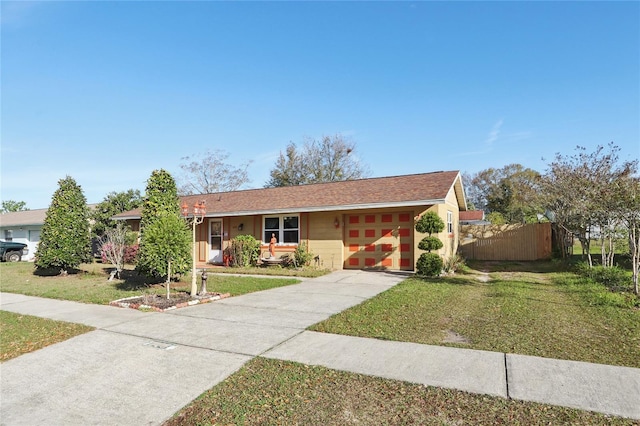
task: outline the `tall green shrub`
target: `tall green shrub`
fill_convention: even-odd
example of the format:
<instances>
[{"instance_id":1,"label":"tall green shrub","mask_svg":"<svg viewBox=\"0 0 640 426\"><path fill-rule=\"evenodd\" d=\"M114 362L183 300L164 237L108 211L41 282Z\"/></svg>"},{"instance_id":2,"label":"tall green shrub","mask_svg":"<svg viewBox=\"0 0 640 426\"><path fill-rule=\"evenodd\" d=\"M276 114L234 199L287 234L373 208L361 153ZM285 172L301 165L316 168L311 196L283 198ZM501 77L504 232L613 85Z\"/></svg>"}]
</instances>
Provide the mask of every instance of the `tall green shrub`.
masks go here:
<instances>
[{"instance_id":1,"label":"tall green shrub","mask_svg":"<svg viewBox=\"0 0 640 426\"><path fill-rule=\"evenodd\" d=\"M154 170L149 178L143 203L141 217L141 232L137 266L138 271L148 277L156 279L170 275L181 274L191 270L191 250L190 243L186 244L178 243L184 240L191 241L191 231L180 215L179 199L175 180L166 170ZM171 259L171 271L167 271L167 259ZM165 242L174 241L175 237L176 246L171 246ZM174 233L177 235L161 235L164 233ZM159 220L163 223L156 224Z\"/></svg>"},{"instance_id":2,"label":"tall green shrub","mask_svg":"<svg viewBox=\"0 0 640 426\"><path fill-rule=\"evenodd\" d=\"M436 212L429 211L419 218L415 225L416 231L428 235L420 241L418 245L419 249L427 251L427 253L421 254L416 264L417 273L428 276L438 276L444 267L442 258L436 253L431 253L432 250L437 250L443 247L442 241L436 237L431 235L441 232L445 226L443 221Z\"/></svg>"},{"instance_id":3,"label":"tall green shrub","mask_svg":"<svg viewBox=\"0 0 640 426\"><path fill-rule=\"evenodd\" d=\"M58 182L59 187L53 195L42 229L40 242L36 253L35 264L36 269L42 269L59 268L61 274L66 274L68 270L76 267L82 263L91 261L89 213L85 197L80 186L69 175Z\"/></svg>"},{"instance_id":4,"label":"tall green shrub","mask_svg":"<svg viewBox=\"0 0 640 426\"><path fill-rule=\"evenodd\" d=\"M257 264L260 254L260 241L256 240L252 235L240 235L231 240L229 253L232 258L232 266L245 267L254 266Z\"/></svg>"}]
</instances>

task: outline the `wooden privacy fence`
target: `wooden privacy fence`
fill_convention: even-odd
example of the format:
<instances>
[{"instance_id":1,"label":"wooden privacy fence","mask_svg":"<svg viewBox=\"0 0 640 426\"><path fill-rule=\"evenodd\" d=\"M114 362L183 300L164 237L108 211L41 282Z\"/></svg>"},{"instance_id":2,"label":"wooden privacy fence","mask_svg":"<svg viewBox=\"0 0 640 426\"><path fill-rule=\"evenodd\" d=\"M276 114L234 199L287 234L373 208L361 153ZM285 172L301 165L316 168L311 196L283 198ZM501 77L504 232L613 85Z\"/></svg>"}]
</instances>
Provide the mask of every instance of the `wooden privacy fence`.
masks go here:
<instances>
[{"instance_id":1,"label":"wooden privacy fence","mask_svg":"<svg viewBox=\"0 0 640 426\"><path fill-rule=\"evenodd\" d=\"M536 224L499 225L460 225L460 252L465 259L486 260L510 260L527 261L551 258L552 248L551 223L538 223Z\"/></svg>"}]
</instances>

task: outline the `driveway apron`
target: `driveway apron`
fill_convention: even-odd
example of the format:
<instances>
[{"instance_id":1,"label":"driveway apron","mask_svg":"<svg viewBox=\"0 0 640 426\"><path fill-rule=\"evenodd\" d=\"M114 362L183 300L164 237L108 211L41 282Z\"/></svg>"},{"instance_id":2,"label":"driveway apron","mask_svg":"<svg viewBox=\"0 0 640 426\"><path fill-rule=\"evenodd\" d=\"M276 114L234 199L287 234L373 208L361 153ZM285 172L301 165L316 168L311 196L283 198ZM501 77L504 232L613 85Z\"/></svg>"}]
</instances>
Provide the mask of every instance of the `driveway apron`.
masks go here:
<instances>
[{"instance_id":1,"label":"driveway apron","mask_svg":"<svg viewBox=\"0 0 640 426\"><path fill-rule=\"evenodd\" d=\"M356 305L402 281L407 275L378 272L352 271L339 271L297 284L161 313L144 313L133 310L1 293L0 309L94 326L97 330L16 358L0 364L1 382L0 425L31 425L36 424L59 425L151 425L160 424L203 392L227 378L254 356L260 355L299 334L307 327L347 308Z\"/></svg>"}]
</instances>

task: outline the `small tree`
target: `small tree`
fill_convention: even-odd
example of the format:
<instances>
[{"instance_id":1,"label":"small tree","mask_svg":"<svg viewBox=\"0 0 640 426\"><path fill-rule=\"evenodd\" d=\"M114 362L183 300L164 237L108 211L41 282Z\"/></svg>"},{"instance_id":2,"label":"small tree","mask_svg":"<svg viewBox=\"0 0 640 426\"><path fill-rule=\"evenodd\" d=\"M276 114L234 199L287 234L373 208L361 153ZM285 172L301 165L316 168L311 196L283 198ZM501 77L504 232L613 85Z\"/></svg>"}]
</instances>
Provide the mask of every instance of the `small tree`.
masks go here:
<instances>
[{"instance_id":1,"label":"small tree","mask_svg":"<svg viewBox=\"0 0 640 426\"><path fill-rule=\"evenodd\" d=\"M115 228L105 229L103 238L99 240L99 247L102 258L115 266L115 271L110 274L109 281L113 280L114 277L120 279L122 270L124 269L125 257L127 246L127 230L123 223L119 221Z\"/></svg>"},{"instance_id":2,"label":"small tree","mask_svg":"<svg viewBox=\"0 0 640 426\"><path fill-rule=\"evenodd\" d=\"M558 153L543 178L541 188L547 210L552 216L557 226L574 234L580 241L588 260L589 266L593 265L590 251L592 231L599 229L604 235L603 241L607 246L614 247L609 243L616 235L616 222L614 214L610 206L615 204L616 195L614 189L620 179L626 179L637 171L638 160L619 162L619 148L611 142L607 148L599 145L591 154L583 147L576 147L577 154L570 156L564 156ZM603 247L603 255L607 256L607 247ZM565 247L561 247L563 254L567 251ZM559 241L564 244L566 238Z\"/></svg>"},{"instance_id":3,"label":"small tree","mask_svg":"<svg viewBox=\"0 0 640 426\"><path fill-rule=\"evenodd\" d=\"M443 268L443 259L436 253L431 253L432 250L438 250L443 247L443 242L438 238L431 235L441 232L445 226L444 222L436 212L430 211L420 217L416 223L415 228L418 233L429 234L418 243L418 248L427 252L420 255L416 265L418 273L428 276L438 276Z\"/></svg>"},{"instance_id":4,"label":"small tree","mask_svg":"<svg viewBox=\"0 0 640 426\"><path fill-rule=\"evenodd\" d=\"M190 231L186 223L181 218L176 215L167 213L163 213L145 229L145 250L148 266L152 266L152 271L155 276L162 277L166 277L166 289L167 299L170 299L170 282L174 274L181 273L189 270L190 258L189 254L191 243Z\"/></svg>"},{"instance_id":5,"label":"small tree","mask_svg":"<svg viewBox=\"0 0 640 426\"><path fill-rule=\"evenodd\" d=\"M89 214L86 199L81 188L72 177L68 176L58 182L59 187L54 194L45 218L41 233L41 237L36 254L35 267L39 269L59 268L61 274L66 274L70 268L74 268L82 263L91 261Z\"/></svg>"},{"instance_id":6,"label":"small tree","mask_svg":"<svg viewBox=\"0 0 640 426\"><path fill-rule=\"evenodd\" d=\"M175 180L166 170L154 170L147 183L146 193L142 208L141 221L141 237L138 255L137 270L141 273L152 278L159 278L167 275L167 267L165 254L159 252L159 248L153 245L165 241L157 235L163 230L173 229L180 234L177 239L183 238L183 233L190 240L191 233L186 224L180 217L180 209ZM179 274L187 272L190 268L191 250L189 245L185 247L180 245L175 248L176 252L168 253L172 261L172 273ZM173 217L180 222L181 226L173 225L165 216ZM154 227L155 222L165 217L163 225ZM154 235L152 239L148 237L148 229L153 229ZM170 224L174 228L167 228Z\"/></svg>"}]
</instances>

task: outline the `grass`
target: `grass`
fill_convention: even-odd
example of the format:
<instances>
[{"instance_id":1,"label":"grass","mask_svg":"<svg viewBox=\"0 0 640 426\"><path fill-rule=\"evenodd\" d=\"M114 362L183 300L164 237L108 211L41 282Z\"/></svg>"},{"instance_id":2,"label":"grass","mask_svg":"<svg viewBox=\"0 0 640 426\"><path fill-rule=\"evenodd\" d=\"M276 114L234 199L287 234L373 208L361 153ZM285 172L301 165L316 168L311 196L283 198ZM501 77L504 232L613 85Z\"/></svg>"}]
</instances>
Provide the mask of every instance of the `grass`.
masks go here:
<instances>
[{"instance_id":1,"label":"grass","mask_svg":"<svg viewBox=\"0 0 640 426\"><path fill-rule=\"evenodd\" d=\"M22 315L0 310L0 334L2 337L0 340L0 361L5 361L42 348L52 344L60 342L89 331L93 330L93 327L65 322L57 321L26 315Z\"/></svg>"},{"instance_id":2,"label":"grass","mask_svg":"<svg viewBox=\"0 0 640 426\"><path fill-rule=\"evenodd\" d=\"M112 267L98 263L81 265L78 271L67 276L42 276L33 274L34 268L32 263L24 262L0 263L0 290L4 292L16 293L33 296L98 304L106 304L117 299L144 294L165 294L166 290L163 285L149 285L130 268L125 271L123 280L106 281ZM229 293L234 296L281 286L293 284L299 282L295 277L289 278L276 277L272 278L264 278L251 276L219 275L209 274L206 287L209 292ZM190 277L183 277L183 281L170 284L172 291L191 291Z\"/></svg>"},{"instance_id":3,"label":"grass","mask_svg":"<svg viewBox=\"0 0 640 426\"><path fill-rule=\"evenodd\" d=\"M284 276L299 277L314 278L328 274L330 270L311 267L293 268L287 268L279 266L274 266L272 267L238 267L216 268L210 271L217 273L224 274L261 275L266 276Z\"/></svg>"},{"instance_id":4,"label":"grass","mask_svg":"<svg viewBox=\"0 0 640 426\"><path fill-rule=\"evenodd\" d=\"M632 425L637 423L631 420L610 417L585 411L542 404L511 400L372 377L284 361L256 358L248 363L238 372L205 393L166 422L163 426L194 425L336 425L354 424L433 425L485 425L494 424L527 425L570 424L577 425Z\"/></svg>"},{"instance_id":5,"label":"grass","mask_svg":"<svg viewBox=\"0 0 640 426\"><path fill-rule=\"evenodd\" d=\"M490 271L491 281L486 283L479 280L482 275L475 273L430 280L412 278L369 300L311 327L315 331L418 343L451 346L633 367L640 368L640 309L612 306L601 298L609 292L602 286L588 283L569 272L551 272L557 269L551 262L506 265L502 263L482 266ZM457 341L449 341L451 335L460 337Z\"/></svg>"}]
</instances>

